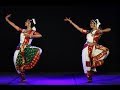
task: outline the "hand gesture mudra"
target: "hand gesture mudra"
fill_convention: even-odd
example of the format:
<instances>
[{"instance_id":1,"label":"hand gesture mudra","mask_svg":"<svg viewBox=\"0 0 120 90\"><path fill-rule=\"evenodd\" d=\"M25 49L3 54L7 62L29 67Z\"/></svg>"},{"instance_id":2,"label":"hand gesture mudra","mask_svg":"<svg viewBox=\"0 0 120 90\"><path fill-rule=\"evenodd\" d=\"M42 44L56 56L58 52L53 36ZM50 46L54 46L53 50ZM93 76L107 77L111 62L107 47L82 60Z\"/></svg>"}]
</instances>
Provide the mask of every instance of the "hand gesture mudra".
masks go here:
<instances>
[{"instance_id":1,"label":"hand gesture mudra","mask_svg":"<svg viewBox=\"0 0 120 90\"><path fill-rule=\"evenodd\" d=\"M12 14L9 14L4 18L8 19L11 15Z\"/></svg>"},{"instance_id":2,"label":"hand gesture mudra","mask_svg":"<svg viewBox=\"0 0 120 90\"><path fill-rule=\"evenodd\" d=\"M71 22L71 19L66 17L64 20L65 21Z\"/></svg>"}]
</instances>

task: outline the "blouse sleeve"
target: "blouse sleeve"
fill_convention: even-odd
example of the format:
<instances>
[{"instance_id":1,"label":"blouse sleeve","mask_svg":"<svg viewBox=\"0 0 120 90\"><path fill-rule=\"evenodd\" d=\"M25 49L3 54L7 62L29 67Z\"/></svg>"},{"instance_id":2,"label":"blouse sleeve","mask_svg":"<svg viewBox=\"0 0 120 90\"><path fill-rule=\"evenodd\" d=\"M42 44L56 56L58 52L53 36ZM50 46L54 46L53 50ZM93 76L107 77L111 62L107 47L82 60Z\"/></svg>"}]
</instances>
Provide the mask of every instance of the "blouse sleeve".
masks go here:
<instances>
[{"instance_id":1,"label":"blouse sleeve","mask_svg":"<svg viewBox=\"0 0 120 90\"><path fill-rule=\"evenodd\" d=\"M26 29L19 28L19 32L24 32L25 30Z\"/></svg>"},{"instance_id":2,"label":"blouse sleeve","mask_svg":"<svg viewBox=\"0 0 120 90\"><path fill-rule=\"evenodd\" d=\"M24 29L20 28L19 31L21 33L27 31Z\"/></svg>"},{"instance_id":3,"label":"blouse sleeve","mask_svg":"<svg viewBox=\"0 0 120 90\"><path fill-rule=\"evenodd\" d=\"M98 30L97 33L99 34L103 34L102 30Z\"/></svg>"},{"instance_id":4,"label":"blouse sleeve","mask_svg":"<svg viewBox=\"0 0 120 90\"><path fill-rule=\"evenodd\" d=\"M83 35L84 34L88 34L89 32L89 30L83 29L82 30Z\"/></svg>"}]
</instances>

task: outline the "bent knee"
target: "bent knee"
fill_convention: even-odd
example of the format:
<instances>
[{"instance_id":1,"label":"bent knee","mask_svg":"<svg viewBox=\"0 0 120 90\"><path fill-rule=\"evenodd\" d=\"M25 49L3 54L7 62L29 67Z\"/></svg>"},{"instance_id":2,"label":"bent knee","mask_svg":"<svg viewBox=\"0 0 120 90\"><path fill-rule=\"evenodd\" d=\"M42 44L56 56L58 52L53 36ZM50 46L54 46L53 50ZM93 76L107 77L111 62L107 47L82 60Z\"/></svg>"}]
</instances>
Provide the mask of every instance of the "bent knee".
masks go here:
<instances>
[{"instance_id":1,"label":"bent knee","mask_svg":"<svg viewBox=\"0 0 120 90\"><path fill-rule=\"evenodd\" d=\"M38 51L41 55L42 52L42 49L40 47Z\"/></svg>"},{"instance_id":2,"label":"bent knee","mask_svg":"<svg viewBox=\"0 0 120 90\"><path fill-rule=\"evenodd\" d=\"M101 49L105 51L109 51L110 50L106 47L102 46Z\"/></svg>"}]
</instances>

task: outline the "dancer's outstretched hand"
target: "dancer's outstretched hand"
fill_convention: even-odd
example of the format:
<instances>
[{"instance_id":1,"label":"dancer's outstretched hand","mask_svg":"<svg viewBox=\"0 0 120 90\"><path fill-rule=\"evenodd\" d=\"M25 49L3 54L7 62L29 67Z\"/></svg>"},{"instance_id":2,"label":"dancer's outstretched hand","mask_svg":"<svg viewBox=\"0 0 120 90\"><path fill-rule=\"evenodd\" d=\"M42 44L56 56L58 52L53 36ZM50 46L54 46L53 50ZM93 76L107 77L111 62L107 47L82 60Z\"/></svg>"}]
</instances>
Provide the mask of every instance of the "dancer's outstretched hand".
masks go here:
<instances>
[{"instance_id":1,"label":"dancer's outstretched hand","mask_svg":"<svg viewBox=\"0 0 120 90\"><path fill-rule=\"evenodd\" d=\"M12 16L11 15L11 14L9 14L4 18L7 19Z\"/></svg>"},{"instance_id":2,"label":"dancer's outstretched hand","mask_svg":"<svg viewBox=\"0 0 120 90\"><path fill-rule=\"evenodd\" d=\"M65 21L71 22L71 19L66 17L64 20Z\"/></svg>"}]
</instances>

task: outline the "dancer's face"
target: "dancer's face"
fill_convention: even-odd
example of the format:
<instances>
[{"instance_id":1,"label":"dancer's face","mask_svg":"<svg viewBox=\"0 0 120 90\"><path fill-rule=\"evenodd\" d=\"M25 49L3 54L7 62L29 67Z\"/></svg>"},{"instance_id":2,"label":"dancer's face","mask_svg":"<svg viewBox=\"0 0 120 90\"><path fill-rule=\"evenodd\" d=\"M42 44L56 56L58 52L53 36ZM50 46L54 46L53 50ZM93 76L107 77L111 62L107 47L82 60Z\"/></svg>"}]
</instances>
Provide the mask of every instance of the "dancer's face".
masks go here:
<instances>
[{"instance_id":1,"label":"dancer's face","mask_svg":"<svg viewBox=\"0 0 120 90\"><path fill-rule=\"evenodd\" d=\"M25 26L28 26L26 27L31 26L31 23L29 19L27 19L25 23Z\"/></svg>"},{"instance_id":2,"label":"dancer's face","mask_svg":"<svg viewBox=\"0 0 120 90\"><path fill-rule=\"evenodd\" d=\"M92 29L96 27L96 25L92 19L90 22L90 28L92 28Z\"/></svg>"}]
</instances>

